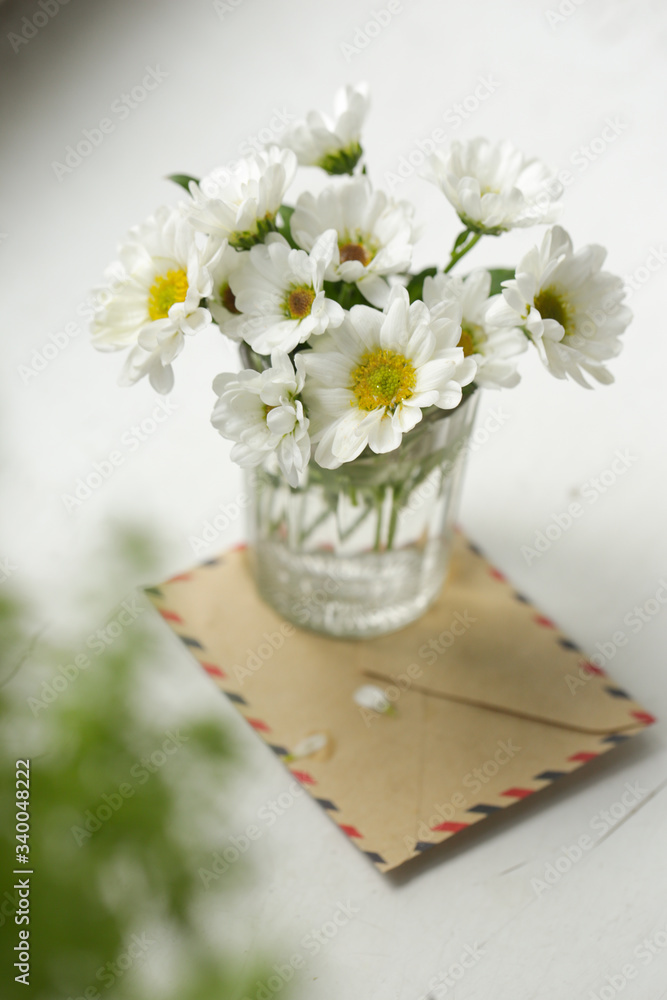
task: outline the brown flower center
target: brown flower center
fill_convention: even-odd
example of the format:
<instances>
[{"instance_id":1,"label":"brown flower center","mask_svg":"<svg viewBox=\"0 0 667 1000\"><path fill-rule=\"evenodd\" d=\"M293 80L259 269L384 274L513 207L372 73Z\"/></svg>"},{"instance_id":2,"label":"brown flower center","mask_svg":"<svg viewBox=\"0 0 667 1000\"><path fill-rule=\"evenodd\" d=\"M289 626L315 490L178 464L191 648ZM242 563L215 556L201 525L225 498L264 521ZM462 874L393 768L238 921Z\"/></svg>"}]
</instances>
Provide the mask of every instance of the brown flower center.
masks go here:
<instances>
[{"instance_id":1,"label":"brown flower center","mask_svg":"<svg viewBox=\"0 0 667 1000\"><path fill-rule=\"evenodd\" d=\"M234 294L228 282L220 289L220 295L223 306L231 313L236 314L240 314L240 311L236 307L236 302Z\"/></svg>"},{"instance_id":2,"label":"brown flower center","mask_svg":"<svg viewBox=\"0 0 667 1000\"><path fill-rule=\"evenodd\" d=\"M339 245L340 262L343 263L350 261L359 261L365 266L371 261L372 255L363 244L350 242L345 244Z\"/></svg>"},{"instance_id":3,"label":"brown flower center","mask_svg":"<svg viewBox=\"0 0 667 1000\"><path fill-rule=\"evenodd\" d=\"M312 288L300 287L291 291L287 299L286 305L288 314L291 319L302 319L310 314L313 302L316 296L315 292Z\"/></svg>"}]
</instances>

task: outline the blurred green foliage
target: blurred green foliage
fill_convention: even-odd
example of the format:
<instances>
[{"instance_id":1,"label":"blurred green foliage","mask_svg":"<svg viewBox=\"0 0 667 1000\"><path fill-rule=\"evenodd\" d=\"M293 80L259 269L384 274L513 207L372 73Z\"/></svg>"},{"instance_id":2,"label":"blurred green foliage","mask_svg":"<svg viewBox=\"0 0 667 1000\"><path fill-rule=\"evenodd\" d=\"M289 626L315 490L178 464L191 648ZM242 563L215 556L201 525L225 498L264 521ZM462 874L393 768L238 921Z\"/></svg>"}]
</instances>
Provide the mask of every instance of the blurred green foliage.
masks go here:
<instances>
[{"instance_id":1,"label":"blurred green foliage","mask_svg":"<svg viewBox=\"0 0 667 1000\"><path fill-rule=\"evenodd\" d=\"M211 850L229 833L221 800L237 763L218 717L198 718L179 729L162 721L151 705L151 678L143 665L150 656L150 615L143 598L131 597L109 614L100 632L97 625L78 648L61 647L41 636L31 641L30 606L7 594L7 583L0 595L0 797L2 870L0 874L0 996L42 1000L116 1000L231 1000L254 995L250 983L262 977L266 967L252 958L242 963L208 933L202 913L213 906L233 921L233 896L244 887L237 866L206 889L198 870L210 865ZM17 862L15 774L17 759L31 759L29 799L29 865ZM115 540L116 561L138 579L150 561L150 552L136 535ZM29 930L30 974L28 987L15 982L20 928ZM16 925L16 880L30 878L29 923ZM13 869L29 870L35 874L13 876Z\"/></svg>"}]
</instances>

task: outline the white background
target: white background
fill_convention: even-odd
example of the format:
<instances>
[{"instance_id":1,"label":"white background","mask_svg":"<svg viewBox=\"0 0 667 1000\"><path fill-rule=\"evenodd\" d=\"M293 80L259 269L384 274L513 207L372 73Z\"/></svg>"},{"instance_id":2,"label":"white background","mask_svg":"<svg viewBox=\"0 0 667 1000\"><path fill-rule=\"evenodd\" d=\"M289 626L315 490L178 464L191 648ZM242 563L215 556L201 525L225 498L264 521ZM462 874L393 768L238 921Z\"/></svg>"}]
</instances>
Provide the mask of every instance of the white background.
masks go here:
<instances>
[{"instance_id":1,"label":"white background","mask_svg":"<svg viewBox=\"0 0 667 1000\"><path fill-rule=\"evenodd\" d=\"M235 363L233 352L211 331L189 344L176 364L175 412L134 451L132 427L151 417L157 400L147 383L123 390L114 384L122 358L93 352L79 311L128 227L179 192L162 177L173 170L198 174L238 156L241 143L267 127L277 108L297 117L311 107L328 108L339 84L367 78L374 100L365 140L372 178L378 183L438 127L449 135L503 137L571 174L562 221L577 244L597 241L609 248L608 267L636 283L629 302L635 315L622 356L613 363L616 384L588 392L550 377L533 357L525 359L523 381L517 390L486 394L483 412L500 406L508 419L470 459L460 523L517 585L590 652L621 628L630 636L610 663L614 678L657 716L667 715L665 660L667 608L632 635L623 618L654 595L667 575L665 519L665 268L641 269L652 253L667 254L664 107L667 79L667 8L657 0L563 0L559 19L555 0L474 0L466 3L404 2L380 31L364 27L384 3L242 0L217 11L211 2L70 0L27 44L12 45L7 36L40 9L35 3L7 3L0 12L2 132L0 181L3 362L0 372L4 509L1 556L10 561L16 581L31 589L52 615L74 615L65 583L99 584L86 558L111 517L143 520L164 537L159 574L175 572L196 561L191 540L243 488L228 447L209 425L212 376ZM299 973L299 990L308 1000L418 998L473 944L484 954L455 987L443 982L434 995L521 1000L599 995L658 1000L667 991L667 947L647 962L633 952L643 939L666 930L666 792L644 797L638 809L545 893L530 884L589 828L597 812L618 802L628 781L654 791L667 775L662 725L599 764L481 828L461 846L454 842L394 876L380 876L310 802L300 797L250 851L258 888L239 904L239 923L288 959L308 930L318 927L348 898L359 913ZM239 833L265 802L288 787L289 778L221 698L219 707L246 752L248 771L235 819ZM413 199L426 228L415 263L442 262L457 231L452 211L435 190L414 176L394 188L397 195ZM211 686L172 637L156 628L167 700L210 706ZM528 564L521 550L577 497L585 512L548 551ZM476 247L474 264L512 264L539 234L526 230ZM106 116L115 128L81 165L58 180L52 165ZM124 463L85 502L68 511L63 495L118 448ZM140 84L150 66L167 76L123 121L109 109L120 96ZM581 491L612 464L618 449L634 457L627 471L592 505ZM55 334L74 322L76 336L37 372L38 356ZM588 162L580 150L601 135L609 118L619 134ZM222 549L244 536L240 517L210 547ZM635 980L606 982L630 961L638 969ZM471 114L458 128L448 111L465 100ZM480 103L472 98L481 78L492 81L493 94Z\"/></svg>"}]
</instances>

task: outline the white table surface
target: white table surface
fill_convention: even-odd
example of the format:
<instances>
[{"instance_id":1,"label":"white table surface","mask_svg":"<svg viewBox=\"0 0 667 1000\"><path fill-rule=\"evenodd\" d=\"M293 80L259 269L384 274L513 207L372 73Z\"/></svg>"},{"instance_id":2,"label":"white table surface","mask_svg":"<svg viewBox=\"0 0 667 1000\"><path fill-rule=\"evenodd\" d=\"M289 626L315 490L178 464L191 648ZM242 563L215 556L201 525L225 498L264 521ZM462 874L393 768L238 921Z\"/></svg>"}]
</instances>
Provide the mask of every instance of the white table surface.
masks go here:
<instances>
[{"instance_id":1,"label":"white table surface","mask_svg":"<svg viewBox=\"0 0 667 1000\"><path fill-rule=\"evenodd\" d=\"M297 116L311 107L327 107L341 82L369 79L374 105L365 139L376 182L444 121L448 135L505 137L573 174L562 221L576 241L606 244L610 269L631 276L655 250L667 254L665 102L667 79L667 8L658 0L563 0L560 21L556 1L394 2L391 21L363 48L345 49L383 3L240 0L216 8L211 2L71 0L25 45L7 38L37 6L8 2L0 11L2 134L0 250L3 284L2 440L4 512L0 556L10 561L15 581L34 590L49 616L71 615L68 595L109 517L142 519L165 537L160 571L169 574L196 561L190 539L243 488L227 446L209 425L212 375L234 363L234 353L210 332L192 343L177 364L173 414L138 446L132 428L151 416L157 400L147 383L128 391L114 384L121 357L92 351L79 310L128 227L178 193L162 177L173 170L197 174L237 156L242 142L268 125L277 108ZM593 997L656 1000L667 994L667 792L660 789L667 775L663 724L478 832L459 847L455 842L392 876L380 876L306 797L299 798L247 853L257 879L237 908L239 947L274 941L278 955L305 954L297 993L310 999L417 1000L438 979L434 996L522 1000ZM554 380L529 357L520 388L483 399L484 412L501 406L508 419L470 460L460 522L516 584L589 651L624 627L630 639L609 665L615 679L661 719L667 715L667 605L634 634L622 620L656 593L667 574L665 515L665 274L641 270L630 302L635 314L611 387L590 392ZM289 777L220 697L219 707L247 756L246 782L233 812L237 832L289 785ZM559 540L529 566L520 550L612 463L618 449L634 457L628 469ZM154 638L164 667L163 698L184 711L212 705L210 682L157 623ZM166 73L163 82L123 119L113 111L114 130L78 168L58 180L51 166L145 76L148 66ZM442 259L456 231L453 214L434 189L413 177L397 188L428 224L416 263ZM538 894L534 884L624 791L627 783L640 783L643 799L549 889ZM73 512L62 497L116 448L125 460L104 485ZM528 231L477 247L473 263L512 263L537 233ZM300 941L348 901L359 912L314 956ZM457 129L444 115L474 92L481 77L493 80L493 92ZM24 373L52 336L74 322L76 336L33 377ZM602 134L607 118L617 122L618 137L585 168L578 150ZM454 986L461 953L476 945L483 954ZM239 518L211 545L211 552L243 538ZM628 962L637 974L623 981Z\"/></svg>"}]
</instances>

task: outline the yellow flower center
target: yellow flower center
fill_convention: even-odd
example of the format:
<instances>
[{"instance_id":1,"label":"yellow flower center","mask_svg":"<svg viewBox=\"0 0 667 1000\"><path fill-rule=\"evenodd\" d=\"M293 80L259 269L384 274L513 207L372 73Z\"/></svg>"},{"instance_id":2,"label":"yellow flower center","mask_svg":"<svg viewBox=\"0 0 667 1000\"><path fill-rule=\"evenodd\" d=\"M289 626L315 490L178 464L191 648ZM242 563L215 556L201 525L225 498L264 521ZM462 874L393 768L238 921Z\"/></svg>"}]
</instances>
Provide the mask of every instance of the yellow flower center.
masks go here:
<instances>
[{"instance_id":1,"label":"yellow flower center","mask_svg":"<svg viewBox=\"0 0 667 1000\"><path fill-rule=\"evenodd\" d=\"M148 309L151 320L167 318L171 306L175 303L184 301L188 291L188 282L186 272L181 269L169 270L166 274L158 276L149 290Z\"/></svg>"},{"instance_id":2,"label":"yellow flower center","mask_svg":"<svg viewBox=\"0 0 667 1000\"><path fill-rule=\"evenodd\" d=\"M302 319L310 314L313 302L316 296L315 291L309 287L296 287L290 293L286 301L286 312L290 319Z\"/></svg>"},{"instance_id":3,"label":"yellow flower center","mask_svg":"<svg viewBox=\"0 0 667 1000\"><path fill-rule=\"evenodd\" d=\"M351 261L359 261L365 266L369 263L373 255L362 243L348 242L348 243L339 244L340 263Z\"/></svg>"},{"instance_id":4,"label":"yellow flower center","mask_svg":"<svg viewBox=\"0 0 667 1000\"><path fill-rule=\"evenodd\" d=\"M569 305L559 293L554 288L547 288L540 291L534 300L534 306L539 312L542 319L549 319L558 322L564 329L566 335L572 332L571 327L571 309Z\"/></svg>"},{"instance_id":5,"label":"yellow flower center","mask_svg":"<svg viewBox=\"0 0 667 1000\"><path fill-rule=\"evenodd\" d=\"M378 348L374 351L364 354L359 364L351 373L352 384L351 389L356 398L358 407L368 411L383 407L394 408L412 395L417 379L416 371L411 361L402 355L393 351Z\"/></svg>"},{"instance_id":6,"label":"yellow flower center","mask_svg":"<svg viewBox=\"0 0 667 1000\"><path fill-rule=\"evenodd\" d=\"M228 282L220 288L220 296L223 306L230 312L234 314L240 314L240 311L236 307L236 302L234 294Z\"/></svg>"}]
</instances>

